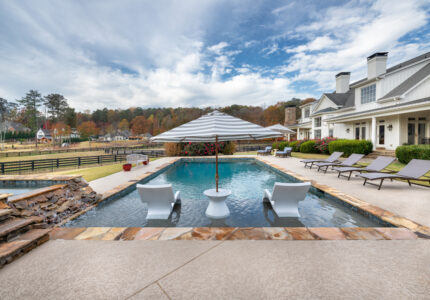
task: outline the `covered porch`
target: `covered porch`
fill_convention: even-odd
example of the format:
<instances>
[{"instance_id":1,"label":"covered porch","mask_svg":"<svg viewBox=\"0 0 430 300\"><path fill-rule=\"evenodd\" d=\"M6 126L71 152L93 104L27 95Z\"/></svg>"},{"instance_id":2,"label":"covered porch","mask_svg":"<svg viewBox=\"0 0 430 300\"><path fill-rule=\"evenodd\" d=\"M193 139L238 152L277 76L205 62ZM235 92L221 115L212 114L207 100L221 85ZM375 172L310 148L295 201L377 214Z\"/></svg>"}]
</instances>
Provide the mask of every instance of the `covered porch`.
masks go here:
<instances>
[{"instance_id":1,"label":"covered porch","mask_svg":"<svg viewBox=\"0 0 430 300\"><path fill-rule=\"evenodd\" d=\"M383 112L373 113L351 116L348 118L338 118L328 121L329 125L334 127L334 136L340 138L364 140L371 140L375 149L381 149L394 150L399 146L405 144L430 144L430 106L421 108L413 111L405 109L392 112Z\"/></svg>"},{"instance_id":2,"label":"covered porch","mask_svg":"<svg viewBox=\"0 0 430 300\"><path fill-rule=\"evenodd\" d=\"M308 123L296 124L287 126L292 130L296 131L296 138L297 140L310 139L312 135L312 122L306 122Z\"/></svg>"}]
</instances>

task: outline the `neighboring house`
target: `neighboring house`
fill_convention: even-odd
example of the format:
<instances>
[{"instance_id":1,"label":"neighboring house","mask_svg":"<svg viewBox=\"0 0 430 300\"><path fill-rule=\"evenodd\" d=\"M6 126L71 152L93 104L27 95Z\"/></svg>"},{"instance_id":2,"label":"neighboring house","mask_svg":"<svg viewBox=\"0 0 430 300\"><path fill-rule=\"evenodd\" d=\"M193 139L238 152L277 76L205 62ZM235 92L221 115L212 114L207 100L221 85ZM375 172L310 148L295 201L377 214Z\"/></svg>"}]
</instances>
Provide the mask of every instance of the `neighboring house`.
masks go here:
<instances>
[{"instance_id":1,"label":"neighboring house","mask_svg":"<svg viewBox=\"0 0 430 300\"><path fill-rule=\"evenodd\" d=\"M51 131L47 129L42 129L42 128L37 131L36 135L38 142L43 143L47 143L52 141L53 139L51 133Z\"/></svg>"},{"instance_id":2,"label":"neighboring house","mask_svg":"<svg viewBox=\"0 0 430 300\"><path fill-rule=\"evenodd\" d=\"M130 134L128 131L119 131L115 133L109 133L103 136L99 137L99 140L102 141L110 142L111 141L119 141L126 140L129 138Z\"/></svg>"},{"instance_id":3,"label":"neighboring house","mask_svg":"<svg viewBox=\"0 0 430 300\"><path fill-rule=\"evenodd\" d=\"M333 136L338 138L371 140L375 148L394 150L398 145L429 143L430 133L430 52L396 65L387 69L386 67L388 52L379 52L367 57L368 77L350 84L350 72L342 72L336 75L336 91L332 93L324 93L317 102L301 105L303 117L295 124L289 127L297 130L297 139L310 138L319 138Z\"/></svg>"},{"instance_id":4,"label":"neighboring house","mask_svg":"<svg viewBox=\"0 0 430 300\"><path fill-rule=\"evenodd\" d=\"M78 133L77 129L73 128L71 134L70 133L70 138L80 138L81 136L79 132Z\"/></svg>"},{"instance_id":5,"label":"neighboring house","mask_svg":"<svg viewBox=\"0 0 430 300\"><path fill-rule=\"evenodd\" d=\"M5 132L29 132L32 130L29 128L24 126L23 124L11 121L5 121L0 124L0 130L4 131Z\"/></svg>"}]
</instances>

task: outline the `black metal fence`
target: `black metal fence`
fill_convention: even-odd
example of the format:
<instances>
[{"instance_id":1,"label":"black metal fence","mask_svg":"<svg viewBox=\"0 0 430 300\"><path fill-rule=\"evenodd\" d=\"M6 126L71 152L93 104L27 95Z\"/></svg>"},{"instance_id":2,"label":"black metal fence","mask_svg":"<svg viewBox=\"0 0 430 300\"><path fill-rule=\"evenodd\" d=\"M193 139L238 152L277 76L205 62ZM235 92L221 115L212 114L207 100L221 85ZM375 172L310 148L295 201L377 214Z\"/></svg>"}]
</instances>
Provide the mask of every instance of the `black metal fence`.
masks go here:
<instances>
[{"instance_id":1,"label":"black metal fence","mask_svg":"<svg viewBox=\"0 0 430 300\"><path fill-rule=\"evenodd\" d=\"M109 153L114 150L129 149L147 149L162 148L164 144L154 143L149 144L139 145L134 146L104 147L79 148L61 149L44 150L22 151L4 152L0 152L0 157L14 157L29 156L42 155L62 153L84 152L95 151L105 151L105 153Z\"/></svg>"},{"instance_id":2,"label":"black metal fence","mask_svg":"<svg viewBox=\"0 0 430 300\"><path fill-rule=\"evenodd\" d=\"M242 145L238 144L236 147L236 152L248 152L260 150L264 150L267 146L272 146L272 144L251 144L247 145L243 144Z\"/></svg>"}]
</instances>

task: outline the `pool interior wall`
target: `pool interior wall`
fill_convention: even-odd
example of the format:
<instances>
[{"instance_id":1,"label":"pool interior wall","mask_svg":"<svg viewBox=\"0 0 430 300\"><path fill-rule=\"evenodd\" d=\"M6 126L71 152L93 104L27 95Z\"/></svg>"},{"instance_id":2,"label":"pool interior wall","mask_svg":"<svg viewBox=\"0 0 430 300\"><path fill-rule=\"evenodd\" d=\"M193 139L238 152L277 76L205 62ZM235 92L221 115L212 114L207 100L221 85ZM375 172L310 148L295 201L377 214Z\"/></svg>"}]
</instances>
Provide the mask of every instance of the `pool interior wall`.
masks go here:
<instances>
[{"instance_id":1,"label":"pool interior wall","mask_svg":"<svg viewBox=\"0 0 430 300\"><path fill-rule=\"evenodd\" d=\"M157 184L172 183L175 191L180 189L182 197L182 204L176 205L169 220L146 220L147 206L141 202L134 185L107 199L91 210L77 218L65 224L66 227L384 227L392 225L316 188L312 187L305 200L299 203L300 218L279 218L268 204L261 202L264 188L272 189L274 182L301 182L296 178L253 158L221 158L219 167L220 171L220 187L232 189L232 195L226 200L231 212L230 217L222 220L211 220L204 215L209 200L201 193L208 188L213 188L215 167L213 158L182 158L167 167L157 171L147 177L140 183Z\"/></svg>"}]
</instances>

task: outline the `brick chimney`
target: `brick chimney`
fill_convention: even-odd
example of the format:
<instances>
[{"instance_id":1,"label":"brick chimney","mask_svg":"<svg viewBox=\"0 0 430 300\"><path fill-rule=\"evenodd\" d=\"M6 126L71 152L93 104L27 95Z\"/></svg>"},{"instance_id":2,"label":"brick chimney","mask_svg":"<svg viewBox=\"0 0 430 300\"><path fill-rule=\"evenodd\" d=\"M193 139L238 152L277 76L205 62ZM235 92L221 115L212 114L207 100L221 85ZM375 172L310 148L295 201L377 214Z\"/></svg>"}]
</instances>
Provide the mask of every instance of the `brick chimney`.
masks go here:
<instances>
[{"instance_id":1,"label":"brick chimney","mask_svg":"<svg viewBox=\"0 0 430 300\"><path fill-rule=\"evenodd\" d=\"M296 124L296 106L292 105L290 105L285 108L285 120L284 125L286 126Z\"/></svg>"}]
</instances>

